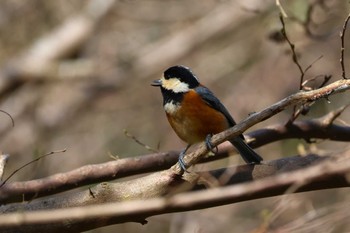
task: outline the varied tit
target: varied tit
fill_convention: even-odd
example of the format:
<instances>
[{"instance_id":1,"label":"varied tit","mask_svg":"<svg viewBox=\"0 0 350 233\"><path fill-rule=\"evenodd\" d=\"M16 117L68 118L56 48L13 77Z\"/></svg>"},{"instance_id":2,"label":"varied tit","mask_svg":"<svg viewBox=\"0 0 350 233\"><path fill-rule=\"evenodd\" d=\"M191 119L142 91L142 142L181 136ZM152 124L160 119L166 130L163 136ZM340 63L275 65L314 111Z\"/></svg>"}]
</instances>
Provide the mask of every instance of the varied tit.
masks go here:
<instances>
[{"instance_id":1,"label":"varied tit","mask_svg":"<svg viewBox=\"0 0 350 233\"><path fill-rule=\"evenodd\" d=\"M212 148L210 141L211 135L219 133L235 125L236 124L229 112L220 101L209 89L202 85L190 69L184 66L174 66L167 69L161 79L153 81L151 85L160 87L163 98L163 106L170 124L176 133L182 140L188 144L186 148L180 153L179 160L179 164L182 170L186 172L186 166L183 159L186 152L190 146L201 141L205 141L208 149ZM259 164L263 159L250 147L245 143L243 135L228 140L235 146L246 163L253 164Z\"/></svg>"}]
</instances>

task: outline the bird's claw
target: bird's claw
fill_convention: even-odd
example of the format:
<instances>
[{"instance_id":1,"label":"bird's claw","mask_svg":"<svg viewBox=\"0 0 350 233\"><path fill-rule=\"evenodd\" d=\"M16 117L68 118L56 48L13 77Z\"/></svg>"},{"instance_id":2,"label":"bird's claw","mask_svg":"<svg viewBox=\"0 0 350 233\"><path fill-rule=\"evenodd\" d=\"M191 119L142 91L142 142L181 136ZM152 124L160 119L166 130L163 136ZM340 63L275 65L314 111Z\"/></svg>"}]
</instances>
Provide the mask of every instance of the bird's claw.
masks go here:
<instances>
[{"instance_id":1,"label":"bird's claw","mask_svg":"<svg viewBox=\"0 0 350 233\"><path fill-rule=\"evenodd\" d=\"M215 154L218 152L218 148L217 146L213 146L211 142L212 135L210 134L209 134L206 136L205 143L208 150Z\"/></svg>"},{"instance_id":2,"label":"bird's claw","mask_svg":"<svg viewBox=\"0 0 350 233\"><path fill-rule=\"evenodd\" d=\"M186 166L184 160L185 153L181 152L179 156L179 157L178 161L182 172L186 172L187 170L186 171Z\"/></svg>"},{"instance_id":3,"label":"bird's claw","mask_svg":"<svg viewBox=\"0 0 350 233\"><path fill-rule=\"evenodd\" d=\"M184 157L186 152L188 148L188 146L185 150L180 153L178 161L182 173L186 172L189 173L187 170L187 165L185 164Z\"/></svg>"}]
</instances>

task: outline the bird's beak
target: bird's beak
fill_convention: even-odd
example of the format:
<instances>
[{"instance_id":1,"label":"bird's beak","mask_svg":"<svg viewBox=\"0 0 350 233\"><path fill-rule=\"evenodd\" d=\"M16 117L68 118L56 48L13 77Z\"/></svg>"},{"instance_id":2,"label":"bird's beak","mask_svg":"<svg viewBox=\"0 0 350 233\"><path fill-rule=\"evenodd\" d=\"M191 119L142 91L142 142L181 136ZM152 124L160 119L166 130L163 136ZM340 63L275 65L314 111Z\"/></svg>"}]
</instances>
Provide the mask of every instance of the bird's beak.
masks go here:
<instances>
[{"instance_id":1,"label":"bird's beak","mask_svg":"<svg viewBox=\"0 0 350 233\"><path fill-rule=\"evenodd\" d=\"M153 86L161 86L162 84L162 82L159 78L158 80L154 80L151 84Z\"/></svg>"}]
</instances>

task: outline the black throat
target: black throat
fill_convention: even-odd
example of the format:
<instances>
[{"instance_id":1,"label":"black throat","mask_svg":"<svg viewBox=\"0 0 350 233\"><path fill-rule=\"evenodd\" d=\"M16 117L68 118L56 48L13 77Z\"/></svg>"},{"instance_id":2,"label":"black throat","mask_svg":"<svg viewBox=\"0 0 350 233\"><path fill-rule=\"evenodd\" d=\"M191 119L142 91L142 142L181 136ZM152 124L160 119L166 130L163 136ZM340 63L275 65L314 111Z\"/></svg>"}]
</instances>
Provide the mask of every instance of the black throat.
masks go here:
<instances>
[{"instance_id":1,"label":"black throat","mask_svg":"<svg viewBox=\"0 0 350 233\"><path fill-rule=\"evenodd\" d=\"M174 104L181 103L181 102L183 98L184 93L176 93L170 90L164 89L166 88L161 87L161 91L163 98L163 105L164 105L171 102Z\"/></svg>"}]
</instances>

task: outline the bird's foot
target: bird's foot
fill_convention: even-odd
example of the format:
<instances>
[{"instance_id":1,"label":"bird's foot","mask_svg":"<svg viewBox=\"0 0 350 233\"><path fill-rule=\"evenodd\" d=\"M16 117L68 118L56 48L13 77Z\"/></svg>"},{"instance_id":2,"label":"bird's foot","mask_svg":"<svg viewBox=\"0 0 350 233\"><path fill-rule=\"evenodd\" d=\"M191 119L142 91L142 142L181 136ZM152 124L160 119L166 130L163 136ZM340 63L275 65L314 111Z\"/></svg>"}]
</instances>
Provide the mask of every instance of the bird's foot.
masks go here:
<instances>
[{"instance_id":1,"label":"bird's foot","mask_svg":"<svg viewBox=\"0 0 350 233\"><path fill-rule=\"evenodd\" d=\"M206 136L205 143L208 150L215 154L218 152L218 148L217 146L213 146L211 142L212 134L209 134Z\"/></svg>"},{"instance_id":2,"label":"bird's foot","mask_svg":"<svg viewBox=\"0 0 350 233\"><path fill-rule=\"evenodd\" d=\"M186 167L187 167L185 163L184 158L186 151L187 150L185 150L181 152L179 156L178 162L180 166L181 170L182 173L187 172L188 172Z\"/></svg>"}]
</instances>

